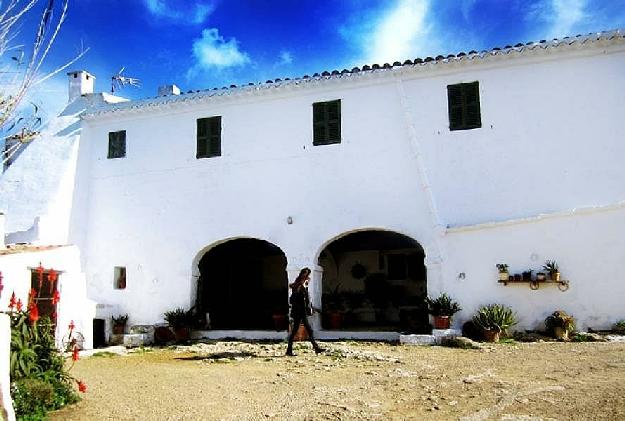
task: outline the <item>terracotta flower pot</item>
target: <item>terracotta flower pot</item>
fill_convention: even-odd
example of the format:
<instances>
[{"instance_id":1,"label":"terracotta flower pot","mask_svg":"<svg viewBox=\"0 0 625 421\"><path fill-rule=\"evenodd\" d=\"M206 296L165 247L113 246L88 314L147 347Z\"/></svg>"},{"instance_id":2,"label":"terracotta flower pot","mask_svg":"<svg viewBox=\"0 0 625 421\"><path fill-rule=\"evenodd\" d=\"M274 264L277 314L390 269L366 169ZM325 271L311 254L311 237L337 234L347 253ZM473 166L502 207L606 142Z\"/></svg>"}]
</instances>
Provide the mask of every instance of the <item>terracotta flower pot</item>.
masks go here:
<instances>
[{"instance_id":1,"label":"terracotta flower pot","mask_svg":"<svg viewBox=\"0 0 625 421\"><path fill-rule=\"evenodd\" d=\"M555 326L557 327L553 327L553 331L555 339L564 341L568 341L569 337L569 331L563 327L559 327Z\"/></svg>"},{"instance_id":2,"label":"terracotta flower pot","mask_svg":"<svg viewBox=\"0 0 625 421\"><path fill-rule=\"evenodd\" d=\"M440 329L445 330L450 328L451 318L450 316L433 316L434 324L434 328L436 329Z\"/></svg>"},{"instance_id":3,"label":"terracotta flower pot","mask_svg":"<svg viewBox=\"0 0 625 421\"><path fill-rule=\"evenodd\" d=\"M327 313L328 328L331 329L339 329L342 327L343 321L343 314L337 311L332 311Z\"/></svg>"},{"instance_id":4,"label":"terracotta flower pot","mask_svg":"<svg viewBox=\"0 0 625 421\"><path fill-rule=\"evenodd\" d=\"M308 334L303 324L300 324L294 337L294 341L304 341L308 339ZM290 327L289 329L289 334L290 332Z\"/></svg>"},{"instance_id":5,"label":"terracotta flower pot","mask_svg":"<svg viewBox=\"0 0 625 421\"><path fill-rule=\"evenodd\" d=\"M507 272L499 272L499 280L504 281L508 281L509 277L509 273Z\"/></svg>"},{"instance_id":6,"label":"terracotta flower pot","mask_svg":"<svg viewBox=\"0 0 625 421\"><path fill-rule=\"evenodd\" d=\"M499 341L501 331L498 329L484 329L483 331L483 335L486 342L489 342L494 343Z\"/></svg>"},{"instance_id":7,"label":"terracotta flower pot","mask_svg":"<svg viewBox=\"0 0 625 421\"><path fill-rule=\"evenodd\" d=\"M176 327L178 328L173 328L174 333L176 342L184 342L188 340L190 335L190 328L188 327Z\"/></svg>"}]
</instances>

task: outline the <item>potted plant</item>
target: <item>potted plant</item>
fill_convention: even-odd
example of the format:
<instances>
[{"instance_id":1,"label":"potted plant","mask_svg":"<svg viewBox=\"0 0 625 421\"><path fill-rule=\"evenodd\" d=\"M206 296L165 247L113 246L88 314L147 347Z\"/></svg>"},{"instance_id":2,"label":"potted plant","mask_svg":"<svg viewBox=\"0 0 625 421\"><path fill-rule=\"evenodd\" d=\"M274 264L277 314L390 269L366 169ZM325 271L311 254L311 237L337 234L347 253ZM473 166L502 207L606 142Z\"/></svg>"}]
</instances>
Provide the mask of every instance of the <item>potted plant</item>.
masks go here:
<instances>
[{"instance_id":1,"label":"potted plant","mask_svg":"<svg viewBox=\"0 0 625 421\"><path fill-rule=\"evenodd\" d=\"M557 310L545 319L545 324L548 332L550 332L553 336L556 339L565 341L569 339L569 334L575 330L575 320L573 316L569 315L563 310Z\"/></svg>"},{"instance_id":2,"label":"potted plant","mask_svg":"<svg viewBox=\"0 0 625 421\"><path fill-rule=\"evenodd\" d=\"M112 326L113 334L124 334L125 332L125 327L128 320L128 314L124 314L126 315L111 316L112 322Z\"/></svg>"},{"instance_id":3,"label":"potted plant","mask_svg":"<svg viewBox=\"0 0 625 421\"><path fill-rule=\"evenodd\" d=\"M434 329L449 329L450 327L453 315L461 310L461 308L458 303L452 300L446 293L442 293L437 299L426 298L428 308L428 312L434 317Z\"/></svg>"},{"instance_id":4,"label":"potted plant","mask_svg":"<svg viewBox=\"0 0 625 421\"><path fill-rule=\"evenodd\" d=\"M164 313L164 317L170 327L173 331L175 336L176 342L183 342L189 339L190 327L193 323L194 319L192 310L185 310L182 308L177 308L175 309Z\"/></svg>"},{"instance_id":5,"label":"potted plant","mask_svg":"<svg viewBox=\"0 0 625 421\"><path fill-rule=\"evenodd\" d=\"M343 323L344 309L342 301L342 295L340 292L340 283L332 291L332 292L324 295L322 305L328 328L331 329L340 329Z\"/></svg>"},{"instance_id":6,"label":"potted plant","mask_svg":"<svg viewBox=\"0 0 625 421\"><path fill-rule=\"evenodd\" d=\"M558 282L560 281L560 274L558 265L556 261L554 260L547 260L543 266L543 269L549 273L551 280Z\"/></svg>"},{"instance_id":7,"label":"potted plant","mask_svg":"<svg viewBox=\"0 0 625 421\"><path fill-rule=\"evenodd\" d=\"M507 335L507 329L516 324L516 317L511 308L498 304L493 304L480 307L479 309L473 317L473 323L482 331L485 341L490 342L498 342L501 334Z\"/></svg>"},{"instance_id":8,"label":"potted plant","mask_svg":"<svg viewBox=\"0 0 625 421\"><path fill-rule=\"evenodd\" d=\"M496 265L497 268L499 273L499 280L502 281L507 281L509 280L509 276L508 265L504 263L501 263Z\"/></svg>"}]
</instances>

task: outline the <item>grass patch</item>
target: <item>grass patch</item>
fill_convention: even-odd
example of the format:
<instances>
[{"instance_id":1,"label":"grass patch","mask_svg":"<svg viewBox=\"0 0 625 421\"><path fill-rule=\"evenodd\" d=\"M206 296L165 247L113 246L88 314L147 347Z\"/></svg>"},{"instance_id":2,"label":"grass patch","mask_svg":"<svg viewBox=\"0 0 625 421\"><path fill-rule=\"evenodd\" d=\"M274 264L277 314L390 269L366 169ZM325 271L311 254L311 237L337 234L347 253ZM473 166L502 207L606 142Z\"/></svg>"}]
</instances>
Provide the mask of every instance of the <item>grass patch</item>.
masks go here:
<instances>
[{"instance_id":1,"label":"grass patch","mask_svg":"<svg viewBox=\"0 0 625 421\"><path fill-rule=\"evenodd\" d=\"M97 352L93 354L92 353L92 357L109 358L113 357L118 356L118 354L111 352L107 351L103 351L101 352Z\"/></svg>"}]
</instances>

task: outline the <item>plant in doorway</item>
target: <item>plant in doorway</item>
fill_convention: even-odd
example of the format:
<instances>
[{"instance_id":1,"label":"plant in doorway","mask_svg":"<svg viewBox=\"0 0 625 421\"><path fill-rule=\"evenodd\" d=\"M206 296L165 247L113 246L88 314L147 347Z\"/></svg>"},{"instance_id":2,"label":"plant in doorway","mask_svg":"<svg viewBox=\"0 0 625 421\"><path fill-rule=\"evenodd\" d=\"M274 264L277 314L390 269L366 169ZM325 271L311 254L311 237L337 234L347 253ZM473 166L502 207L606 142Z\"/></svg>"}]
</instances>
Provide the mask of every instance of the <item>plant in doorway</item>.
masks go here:
<instances>
[{"instance_id":1,"label":"plant in doorway","mask_svg":"<svg viewBox=\"0 0 625 421\"><path fill-rule=\"evenodd\" d=\"M112 322L112 326L113 334L123 334L125 333L125 329L128 319L128 314L124 314L126 315L111 316Z\"/></svg>"},{"instance_id":2,"label":"plant in doorway","mask_svg":"<svg viewBox=\"0 0 625 421\"><path fill-rule=\"evenodd\" d=\"M461 308L457 302L451 299L445 292L435 299L429 298L431 297L426 298L429 313L434 317L434 329L449 329L452 321L453 315L461 310Z\"/></svg>"},{"instance_id":3,"label":"plant in doorway","mask_svg":"<svg viewBox=\"0 0 625 421\"><path fill-rule=\"evenodd\" d=\"M343 324L343 318L345 310L343 303L343 297L340 291L340 284L337 284L335 288L329 293L323 295L322 302L323 311L326 323L328 329L340 329Z\"/></svg>"},{"instance_id":4,"label":"plant in doorway","mask_svg":"<svg viewBox=\"0 0 625 421\"><path fill-rule=\"evenodd\" d=\"M185 310L182 308L177 308L175 309L164 313L164 317L170 327L173 331L175 336L176 342L183 342L189 340L190 328L194 322L193 310Z\"/></svg>"}]
</instances>

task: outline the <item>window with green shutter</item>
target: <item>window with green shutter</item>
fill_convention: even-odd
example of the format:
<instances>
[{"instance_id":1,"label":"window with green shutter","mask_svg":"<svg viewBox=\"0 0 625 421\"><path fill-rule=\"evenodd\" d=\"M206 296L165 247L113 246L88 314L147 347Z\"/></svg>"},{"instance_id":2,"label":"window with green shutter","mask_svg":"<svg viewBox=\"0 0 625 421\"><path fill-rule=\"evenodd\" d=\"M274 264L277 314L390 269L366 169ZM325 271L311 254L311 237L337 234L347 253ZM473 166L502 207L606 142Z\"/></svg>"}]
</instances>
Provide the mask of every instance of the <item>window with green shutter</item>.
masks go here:
<instances>
[{"instance_id":1,"label":"window with green shutter","mask_svg":"<svg viewBox=\"0 0 625 421\"><path fill-rule=\"evenodd\" d=\"M197 158L204 158L221 156L221 116L214 117L197 119Z\"/></svg>"},{"instance_id":2,"label":"window with green shutter","mask_svg":"<svg viewBox=\"0 0 625 421\"><path fill-rule=\"evenodd\" d=\"M126 130L123 131L109 132L108 154L107 157L108 159L123 158L126 156Z\"/></svg>"},{"instance_id":3,"label":"window with green shutter","mask_svg":"<svg viewBox=\"0 0 625 421\"><path fill-rule=\"evenodd\" d=\"M448 96L448 102L449 124L450 130L467 130L481 127L480 101L479 94L479 82L455 84L447 86Z\"/></svg>"},{"instance_id":4,"label":"window with green shutter","mask_svg":"<svg viewBox=\"0 0 625 421\"><path fill-rule=\"evenodd\" d=\"M313 145L323 145L341 143L341 100L333 100L335 101L313 103Z\"/></svg>"}]
</instances>

